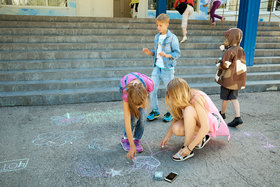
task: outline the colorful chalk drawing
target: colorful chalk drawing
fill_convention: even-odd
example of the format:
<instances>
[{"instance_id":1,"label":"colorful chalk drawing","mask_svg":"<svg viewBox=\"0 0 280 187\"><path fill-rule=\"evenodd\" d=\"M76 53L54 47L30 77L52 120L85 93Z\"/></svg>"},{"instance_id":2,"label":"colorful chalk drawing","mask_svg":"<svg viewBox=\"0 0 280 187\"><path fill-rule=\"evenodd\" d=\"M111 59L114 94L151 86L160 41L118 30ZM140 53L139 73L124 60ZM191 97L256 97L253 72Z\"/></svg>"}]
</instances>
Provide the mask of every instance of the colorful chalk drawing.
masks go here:
<instances>
[{"instance_id":1,"label":"colorful chalk drawing","mask_svg":"<svg viewBox=\"0 0 280 187\"><path fill-rule=\"evenodd\" d=\"M40 134L31 142L34 144L38 146L62 146L66 144L66 143L70 143L71 144L76 140L84 137L84 132L80 131L64 131L62 132L49 132Z\"/></svg>"},{"instance_id":2,"label":"colorful chalk drawing","mask_svg":"<svg viewBox=\"0 0 280 187\"><path fill-rule=\"evenodd\" d=\"M98 140L92 139L94 140L91 140L88 146L89 149L101 151L108 151L111 149L106 148L104 145L102 140Z\"/></svg>"},{"instance_id":3,"label":"colorful chalk drawing","mask_svg":"<svg viewBox=\"0 0 280 187\"><path fill-rule=\"evenodd\" d=\"M29 161L29 159L16 159L18 160L13 160L0 162L0 173L7 172L15 171L20 170L26 168L27 165Z\"/></svg>"},{"instance_id":4,"label":"colorful chalk drawing","mask_svg":"<svg viewBox=\"0 0 280 187\"><path fill-rule=\"evenodd\" d=\"M106 173L105 169L101 168L100 165L94 163L88 160L84 160L81 162L76 164L75 168L75 172L78 176L83 177L92 177L90 178L105 177L110 175Z\"/></svg>"},{"instance_id":5,"label":"colorful chalk drawing","mask_svg":"<svg viewBox=\"0 0 280 187\"><path fill-rule=\"evenodd\" d=\"M137 156L136 159L133 160L134 164L133 166L133 170L145 169L149 174L154 173L160 165L160 161L153 157L157 154L164 151L159 151L155 153L153 153L148 142L145 141L145 143L146 143L151 155L149 156Z\"/></svg>"},{"instance_id":6,"label":"colorful chalk drawing","mask_svg":"<svg viewBox=\"0 0 280 187\"><path fill-rule=\"evenodd\" d=\"M51 117L51 121L52 123L57 125L60 126L65 126L75 124L81 122L84 118L84 116L80 114L74 114L66 113L65 115L61 116L55 116Z\"/></svg>"},{"instance_id":7,"label":"colorful chalk drawing","mask_svg":"<svg viewBox=\"0 0 280 187\"><path fill-rule=\"evenodd\" d=\"M269 141L268 137L267 137L263 134L259 132L252 133L248 132L244 132L243 135L247 137L256 137L262 142L260 143L262 146L263 147L267 149L274 148L277 147L269 143ZM239 134L234 136L233 135L234 139L235 139L239 141L238 137L242 135Z\"/></svg>"},{"instance_id":8,"label":"colorful chalk drawing","mask_svg":"<svg viewBox=\"0 0 280 187\"><path fill-rule=\"evenodd\" d=\"M120 120L120 116L123 116L123 111L121 110L106 110L106 112L97 112L85 113L79 112L71 113L67 113L63 115L59 116L55 116L51 117L51 123L55 124L59 126L64 126L76 124L85 124L100 123L104 123L115 122L119 120Z\"/></svg>"},{"instance_id":9,"label":"colorful chalk drawing","mask_svg":"<svg viewBox=\"0 0 280 187\"><path fill-rule=\"evenodd\" d=\"M117 170L113 168L107 169L101 167L100 164L94 163L94 161L84 160L78 163L76 163L75 168L75 172L78 176L83 177L89 177L93 178L104 177L111 177L127 175L133 172L138 172L136 171L144 170L149 174L151 174L155 172L160 165L160 161L155 158L154 156L159 153L164 151L166 150L159 151L155 153L152 152L150 147L148 143L146 142L145 142L147 145L151 154L150 156L137 156L133 161L133 163L132 168Z\"/></svg>"}]
</instances>

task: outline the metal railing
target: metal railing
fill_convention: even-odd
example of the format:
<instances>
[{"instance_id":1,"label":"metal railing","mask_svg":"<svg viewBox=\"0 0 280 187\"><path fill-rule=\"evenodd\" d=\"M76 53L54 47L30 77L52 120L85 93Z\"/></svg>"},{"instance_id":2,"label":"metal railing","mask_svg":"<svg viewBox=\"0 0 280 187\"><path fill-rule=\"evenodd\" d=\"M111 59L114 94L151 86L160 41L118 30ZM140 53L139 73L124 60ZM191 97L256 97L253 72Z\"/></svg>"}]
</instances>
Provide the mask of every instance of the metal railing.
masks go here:
<instances>
[{"instance_id":1,"label":"metal railing","mask_svg":"<svg viewBox=\"0 0 280 187\"><path fill-rule=\"evenodd\" d=\"M280 22L280 16L274 13L277 11L277 4L280 8L280 0L262 0L261 3L259 17L263 17L268 17L268 22L271 22L273 17L276 17L278 22L279 20ZM239 10L239 4L240 0L237 0L235 4L228 5L225 3L222 5L221 6L223 10L222 11L222 16L225 17L235 17L234 20L237 21ZM231 9L231 12L235 11L235 14L225 14L227 10L228 13ZM262 6L265 5L267 4L266 8ZM263 19L262 18L259 20L263 21ZM280 11L279 9L279 13L280 15Z\"/></svg>"}]
</instances>

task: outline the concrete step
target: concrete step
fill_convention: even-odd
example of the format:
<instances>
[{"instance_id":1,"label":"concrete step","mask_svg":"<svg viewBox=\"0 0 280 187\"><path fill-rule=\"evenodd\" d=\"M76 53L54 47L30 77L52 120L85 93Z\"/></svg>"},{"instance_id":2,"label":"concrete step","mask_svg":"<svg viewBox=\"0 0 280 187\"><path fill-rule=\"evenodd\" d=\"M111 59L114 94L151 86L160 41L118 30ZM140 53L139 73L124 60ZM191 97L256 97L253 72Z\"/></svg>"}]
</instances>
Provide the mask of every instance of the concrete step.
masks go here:
<instances>
[{"instance_id":1,"label":"concrete step","mask_svg":"<svg viewBox=\"0 0 280 187\"><path fill-rule=\"evenodd\" d=\"M30 70L35 69L33 70L48 69L64 69L68 68L72 69L79 68L104 68L125 67L129 67L136 68L140 66L145 67L153 67L152 57L146 57L144 58L120 59L119 58L105 59L65 59L45 60L39 59L41 60L9 60L5 61L5 60L0 61L0 70L6 71L13 70ZM194 66L198 66L205 65L214 66L216 61L216 57L196 58L184 57L180 57L177 62L177 66L185 66L189 65ZM273 57L255 57L254 62L255 65L262 64L280 64L280 56L275 56Z\"/></svg>"},{"instance_id":2,"label":"concrete step","mask_svg":"<svg viewBox=\"0 0 280 187\"><path fill-rule=\"evenodd\" d=\"M104 50L121 50L119 49L126 50L128 49L133 50L142 50L144 47L147 48L153 49L154 45L152 41L151 42L141 43L121 43L123 42L115 43L90 43L86 42L82 43L7 43L4 45L0 45L0 52L3 51L32 51L37 50L35 51L42 50L46 51L49 50ZM180 44L180 49L182 50L193 49L212 49L219 50L220 43L209 42L205 43L193 42L188 41L186 44ZM280 43L257 43L256 45L256 49L280 49Z\"/></svg>"},{"instance_id":3,"label":"concrete step","mask_svg":"<svg viewBox=\"0 0 280 187\"><path fill-rule=\"evenodd\" d=\"M53 80L48 80L26 81L12 81L0 82L1 87L0 88L0 92L36 91L51 90L77 89L92 88L101 88L105 85L108 87L115 87L119 84L121 77L111 77L109 78L99 78L77 79ZM195 74L193 75L174 75L183 78L190 84L199 83L213 83L215 74ZM247 73L247 81L273 80L280 80L280 72L258 72L254 73Z\"/></svg>"},{"instance_id":4,"label":"concrete step","mask_svg":"<svg viewBox=\"0 0 280 187\"><path fill-rule=\"evenodd\" d=\"M67 59L112 59L110 58L119 59L126 59L143 58L147 58L148 56L142 52L142 49L136 50L100 50L94 49L96 50L68 50L64 51L60 50L46 51L20 51L16 52L10 51L4 51L0 52L0 58L2 61L9 60L35 60L46 59L50 60ZM214 57L218 58L222 56L222 52L217 49L187 49L185 50L181 50L181 58L187 58L185 57L193 58L198 57L203 58ZM255 49L255 56L258 57L280 56L280 49Z\"/></svg>"},{"instance_id":5,"label":"concrete step","mask_svg":"<svg viewBox=\"0 0 280 187\"><path fill-rule=\"evenodd\" d=\"M117 43L7 43L4 45L0 45L0 52L3 51L32 51L36 50L37 51L41 50L45 51L50 50L138 50L142 51L143 48L148 48L153 49L154 47L154 43L152 42L140 43L124 43L121 42ZM181 44L180 48L181 50L192 49L218 49L220 45L220 43L193 43L189 42L185 45ZM279 47L280 49L280 44Z\"/></svg>"},{"instance_id":6,"label":"concrete step","mask_svg":"<svg viewBox=\"0 0 280 187\"><path fill-rule=\"evenodd\" d=\"M46 80L55 80L74 79L78 79L82 77L85 78L100 78L121 77L128 73L135 71L135 67L109 67L107 68L75 68L71 69L69 68L61 69L57 69L23 70L0 71L0 81L25 81ZM177 66L175 71L177 75L184 75L205 74L215 74L216 70L215 65L209 65L193 66L187 65L189 66ZM280 71L280 64L259 64L261 65L256 65L252 67L248 67L248 72L275 72ZM144 67L138 66L137 69L138 72L150 75L152 71L152 67Z\"/></svg>"},{"instance_id":7,"label":"concrete step","mask_svg":"<svg viewBox=\"0 0 280 187\"><path fill-rule=\"evenodd\" d=\"M156 24L154 23L140 22L136 24L135 23L125 22L121 23L115 22L105 23L107 22L51 22L31 21L33 22L27 21L1 21L0 29L1 28L77 28L98 29L150 29L156 32ZM188 29L203 30L213 30L213 26L212 28L209 24L202 24L198 22L193 22L193 24L188 24ZM231 25L217 25L214 30L226 30L236 25L233 24ZM182 24L178 23L174 23L171 20L169 28L172 30L180 29Z\"/></svg>"},{"instance_id":8,"label":"concrete step","mask_svg":"<svg viewBox=\"0 0 280 187\"><path fill-rule=\"evenodd\" d=\"M20 32L20 35L38 36L43 35L57 35L55 36L72 35L76 36L79 35L123 35L127 36L128 35L137 36L142 35L149 36L153 36L158 33L157 32L155 28L154 29L148 28L150 29L102 29L98 28L98 29L76 28L35 28L37 29L31 28L1 28L0 26L0 35L18 35ZM218 30L214 29L208 30L210 29L204 30L197 30L190 28L188 30L188 35L191 36L203 36L207 35L212 36L223 36L225 31L226 30ZM280 31L258 31L257 35L260 36L278 36L280 35ZM181 35L181 28L176 27L171 31L175 34L179 36Z\"/></svg>"},{"instance_id":9,"label":"concrete step","mask_svg":"<svg viewBox=\"0 0 280 187\"><path fill-rule=\"evenodd\" d=\"M115 35L109 36L100 35L82 36L35 36L37 37L29 36L13 36L7 35L9 36L0 36L0 43L80 43L84 42L87 43L91 42L102 43L133 43L137 42L140 43L144 43L148 42L149 43L154 41L154 36L119 36ZM203 42L213 42L217 43L218 42L220 43L224 41L224 40L223 36L192 36L191 38L190 36L188 41L194 43L195 41L200 43ZM276 42L278 37L275 37L275 42Z\"/></svg>"},{"instance_id":10,"label":"concrete step","mask_svg":"<svg viewBox=\"0 0 280 187\"><path fill-rule=\"evenodd\" d=\"M28 21L33 22L31 21L58 22L100 22L104 23L108 22L110 23L114 22L119 23L128 23L126 22L133 23L140 23L144 22L153 23L155 22L154 18L139 18L135 19L127 18L114 18L114 19L106 17L79 17L59 16L39 16L19 15L0 15L0 20L7 21ZM268 26L275 27L279 27L280 23L278 22L259 22L257 27L270 27ZM189 20L189 24L190 23L209 24L209 20ZM181 23L181 19L172 19L171 21L179 24ZM227 21L226 20L225 25L230 24L236 24L236 22L232 21Z\"/></svg>"},{"instance_id":11,"label":"concrete step","mask_svg":"<svg viewBox=\"0 0 280 187\"><path fill-rule=\"evenodd\" d=\"M254 57L254 64L280 64L280 56L273 56L271 57Z\"/></svg>"},{"instance_id":12,"label":"concrete step","mask_svg":"<svg viewBox=\"0 0 280 187\"><path fill-rule=\"evenodd\" d=\"M140 43L144 43L148 42L149 43L154 41L154 36L119 36L115 35L107 36L101 35L79 36L71 36L73 35L65 36L35 36L37 37L31 36L14 36L8 35L6 36L0 36L0 43L83 43L83 42L87 43L91 42L102 43L117 43L121 42L124 43L133 43L137 42ZM218 43L223 43L224 41L224 37L222 36L210 36L206 35L208 36L193 36L189 37L188 42L195 43L193 42L204 43L208 42L213 43L211 42ZM274 37L258 37L257 39L257 43L279 43L280 41L280 37L276 36ZM180 40L180 35L179 38Z\"/></svg>"},{"instance_id":13,"label":"concrete step","mask_svg":"<svg viewBox=\"0 0 280 187\"><path fill-rule=\"evenodd\" d=\"M136 68L140 66L149 67L153 67L152 57L145 57L147 58L119 59L71 59L49 60L20 60L4 61L0 61L0 70L23 70L38 69L36 70L43 69L53 69L76 68L101 68L112 67L110 68L119 67L131 67ZM177 63L179 65L214 65L217 58L180 58Z\"/></svg>"},{"instance_id":14,"label":"concrete step","mask_svg":"<svg viewBox=\"0 0 280 187\"><path fill-rule=\"evenodd\" d=\"M3 62L3 60L34 60L47 59L51 60L62 59L109 59L111 58L120 59L146 58L149 57L140 50L136 51L137 50L107 50L109 51L101 50L93 50L95 51L89 50L71 50L67 51L24 51L13 53L15 52L0 52L0 58ZM223 53L218 50L192 50L181 50L181 58L188 57L192 58L197 57L220 57ZM278 52L276 51L267 54L275 54ZM259 54L263 54L261 50Z\"/></svg>"},{"instance_id":15,"label":"concrete step","mask_svg":"<svg viewBox=\"0 0 280 187\"><path fill-rule=\"evenodd\" d=\"M105 88L99 88L74 89L58 90L40 91L18 92L0 92L0 106L7 106L30 105L42 105L61 104L80 103L99 102L120 100L119 87L107 87ZM280 80L267 81L248 81L246 88L240 92L258 92L265 91L280 90ZM214 83L209 84L209 83L204 84L198 83L190 84L190 87L199 89L209 94L218 94L220 90L218 84ZM165 90L161 87L159 91L159 95L161 98L164 94Z\"/></svg>"}]
</instances>

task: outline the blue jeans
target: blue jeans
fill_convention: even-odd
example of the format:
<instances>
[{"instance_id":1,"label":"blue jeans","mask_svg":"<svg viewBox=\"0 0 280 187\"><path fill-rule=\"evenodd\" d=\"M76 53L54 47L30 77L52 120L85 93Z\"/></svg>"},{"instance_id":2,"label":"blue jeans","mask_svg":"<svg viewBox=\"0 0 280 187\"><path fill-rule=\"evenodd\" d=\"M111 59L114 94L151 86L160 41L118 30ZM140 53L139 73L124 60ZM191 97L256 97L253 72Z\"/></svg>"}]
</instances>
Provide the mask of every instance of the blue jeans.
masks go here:
<instances>
[{"instance_id":1,"label":"blue jeans","mask_svg":"<svg viewBox=\"0 0 280 187\"><path fill-rule=\"evenodd\" d=\"M169 70L158 68L160 67L155 66L152 73L151 78L153 80L154 84L154 90L150 93L151 99L151 105L152 109L158 112L159 112L158 101L157 93L159 88L160 82L163 81L164 85L165 89L166 88L168 84L174 77L174 68L173 70Z\"/></svg>"},{"instance_id":2,"label":"blue jeans","mask_svg":"<svg viewBox=\"0 0 280 187\"><path fill-rule=\"evenodd\" d=\"M134 135L132 136L136 139L140 140L142 137L144 130L144 124L146 120L146 111L144 109L140 108L139 109L140 113L140 117L135 125L135 118L132 114L131 117L131 128L133 133L133 129L134 131ZM127 137L126 131L124 128L124 137ZM134 129L135 127L135 131Z\"/></svg>"}]
</instances>

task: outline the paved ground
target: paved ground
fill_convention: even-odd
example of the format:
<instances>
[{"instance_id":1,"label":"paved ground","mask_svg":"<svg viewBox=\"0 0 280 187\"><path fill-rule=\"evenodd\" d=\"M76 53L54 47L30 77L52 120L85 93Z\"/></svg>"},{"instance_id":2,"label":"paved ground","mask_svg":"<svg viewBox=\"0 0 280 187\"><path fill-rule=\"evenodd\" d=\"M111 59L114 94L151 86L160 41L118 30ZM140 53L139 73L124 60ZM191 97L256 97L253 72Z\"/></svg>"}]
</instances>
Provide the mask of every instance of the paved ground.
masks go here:
<instances>
[{"instance_id":1,"label":"paved ground","mask_svg":"<svg viewBox=\"0 0 280 187\"><path fill-rule=\"evenodd\" d=\"M280 121L279 117L280 109L280 92L267 92L263 93L242 93L239 97L244 124L236 129L230 128L231 138L230 143L224 138L212 140L201 150L196 150L194 157L183 162L173 162L170 157L179 149L183 142L182 138L172 137L167 149L159 149L159 143L170 125L159 120L146 124L143 140L145 152L139 154L135 163L125 158L126 153L121 149L119 144L123 129L123 116L121 102L94 103L84 104L52 106L18 107L4 107L0 109L0 186L8 187L19 186L113 186L171 186L170 184L164 181L155 181L152 176L154 171L161 171L166 175L172 170L179 174L178 178L174 181L172 186L273 186L280 186ZM233 119L232 104L227 111L227 123ZM219 108L221 103L217 94L210 96ZM164 100L160 99L160 105L164 112Z\"/></svg>"}]
</instances>

